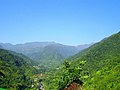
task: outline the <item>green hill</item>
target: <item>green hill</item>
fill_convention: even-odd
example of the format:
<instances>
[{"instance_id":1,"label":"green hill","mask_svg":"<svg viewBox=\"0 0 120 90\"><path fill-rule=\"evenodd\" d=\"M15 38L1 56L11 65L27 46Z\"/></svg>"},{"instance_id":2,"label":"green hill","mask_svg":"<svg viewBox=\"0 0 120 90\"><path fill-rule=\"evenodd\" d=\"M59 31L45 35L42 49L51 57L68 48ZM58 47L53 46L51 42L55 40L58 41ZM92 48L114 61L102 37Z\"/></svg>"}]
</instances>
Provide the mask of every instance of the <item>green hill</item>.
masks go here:
<instances>
[{"instance_id":1,"label":"green hill","mask_svg":"<svg viewBox=\"0 0 120 90\"><path fill-rule=\"evenodd\" d=\"M71 73L67 73L69 72L66 70L65 71L62 65L59 70L58 70L53 74L50 76L48 76L48 80L46 84L46 81L45 84L49 87L49 83L52 87L52 84L54 83L55 88L65 87L65 83L67 87L68 84L69 86L69 83L74 81L74 80L73 77L76 78L78 78L84 83L83 85L83 89L86 90L119 90L120 86L120 32L118 33L113 35L109 37L104 39L100 42L97 43L93 45L87 49L75 55L68 58L67 61L72 61L69 65L70 65L68 71L69 69ZM82 61L86 61L86 64L80 69L84 72L80 71L82 72L80 74L79 69L76 68L79 67L80 67L80 62ZM49 88L46 90L53 90L51 89ZM71 75L73 75L73 76L72 78ZM49 81L50 81L51 81L50 84ZM59 83L63 82L62 83L62 84ZM53 89L54 90L56 90L57 89ZM79 81L78 83L80 84ZM63 89L58 89L61 90ZM74 71L71 71L72 70ZM68 74L65 74L66 73ZM65 76L66 75L68 76ZM64 79L65 78L67 79Z\"/></svg>"},{"instance_id":2,"label":"green hill","mask_svg":"<svg viewBox=\"0 0 120 90\"><path fill-rule=\"evenodd\" d=\"M86 61L86 65L84 66L84 70L89 71L87 72L89 76L90 77L86 80L85 81L85 89L88 90L88 89L91 90L118 90L120 87L120 32L118 33L113 35L107 38L106 38L100 42L95 44L89 48L84 51L79 53L69 59L73 59L75 60L71 63L74 65L77 65L78 62L82 60L84 60Z\"/></svg>"},{"instance_id":3,"label":"green hill","mask_svg":"<svg viewBox=\"0 0 120 90\"><path fill-rule=\"evenodd\" d=\"M36 63L38 62L34 61L28 57L21 53L17 53L12 51L9 51L10 53L20 57L24 59L25 62L29 65L34 66L38 64Z\"/></svg>"},{"instance_id":4,"label":"green hill","mask_svg":"<svg viewBox=\"0 0 120 90\"><path fill-rule=\"evenodd\" d=\"M21 58L23 57L16 54L18 53L14 53L13 55L13 52L2 49L0 49L0 87L3 88L4 88L12 90L25 90L31 88L32 81L31 77L34 73L34 69L35 70L30 64L26 62L25 58Z\"/></svg>"},{"instance_id":5,"label":"green hill","mask_svg":"<svg viewBox=\"0 0 120 90\"><path fill-rule=\"evenodd\" d=\"M44 47L41 53L37 53L34 55L38 55L38 56L34 58L36 60L40 62L40 64L41 64L49 68L59 66L62 62L63 64L63 60L68 57L78 52L78 49L72 46L67 46L59 44L51 44L53 45L49 45L45 47Z\"/></svg>"},{"instance_id":6,"label":"green hill","mask_svg":"<svg viewBox=\"0 0 120 90\"><path fill-rule=\"evenodd\" d=\"M52 42L33 42L29 43L21 44L14 45L7 43L0 43L0 45L6 49L14 51L18 53L21 53L27 56L33 60L37 62L39 62L37 63L41 65L39 66L46 66L44 67L49 68L56 67L62 63L63 63L64 59L69 57L70 56L75 54L79 52L79 51L89 47L92 44L88 44L77 46L78 47L73 46L63 45L58 43Z\"/></svg>"}]
</instances>

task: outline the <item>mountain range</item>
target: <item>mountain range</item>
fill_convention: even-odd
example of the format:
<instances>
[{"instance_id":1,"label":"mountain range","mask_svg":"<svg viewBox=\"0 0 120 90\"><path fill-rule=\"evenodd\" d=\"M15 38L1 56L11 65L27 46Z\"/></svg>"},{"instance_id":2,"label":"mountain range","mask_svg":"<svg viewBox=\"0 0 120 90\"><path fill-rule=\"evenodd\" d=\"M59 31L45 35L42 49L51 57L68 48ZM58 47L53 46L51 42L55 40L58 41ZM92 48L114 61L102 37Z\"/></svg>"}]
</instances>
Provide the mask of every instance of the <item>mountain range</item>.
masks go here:
<instances>
[{"instance_id":1,"label":"mountain range","mask_svg":"<svg viewBox=\"0 0 120 90\"><path fill-rule=\"evenodd\" d=\"M73 46L63 45L58 43L52 42L29 42L31 43L19 44L13 45L9 43L0 43L1 46L5 49L13 51L19 53L21 53L27 56L36 62L41 65L43 65L48 68L55 67L61 64L65 58L69 58L68 57L73 55L86 48L87 48L93 44L88 44L77 46Z\"/></svg>"},{"instance_id":2,"label":"mountain range","mask_svg":"<svg viewBox=\"0 0 120 90\"><path fill-rule=\"evenodd\" d=\"M73 84L79 86L78 90L83 88L85 90L119 90L120 86L120 32L119 32L115 34L114 34L109 37L105 38L101 41L90 46L88 46L81 51L80 46L74 47L76 46L68 46L52 42L40 42L21 44L14 45L10 44L5 44L1 43L0 46L0 87L5 88L11 90L33 90L37 87L33 87L33 89L31 89L31 85L33 84L33 75L34 75L39 72L32 66L39 65L35 62L38 62L43 65L48 66L48 68L59 66L59 67L55 69L51 69L50 71L46 72L44 72L45 75L40 79L39 79L44 85L45 90L65 90L70 88L74 88L74 90L75 90L76 86L73 87Z\"/></svg>"}]
</instances>

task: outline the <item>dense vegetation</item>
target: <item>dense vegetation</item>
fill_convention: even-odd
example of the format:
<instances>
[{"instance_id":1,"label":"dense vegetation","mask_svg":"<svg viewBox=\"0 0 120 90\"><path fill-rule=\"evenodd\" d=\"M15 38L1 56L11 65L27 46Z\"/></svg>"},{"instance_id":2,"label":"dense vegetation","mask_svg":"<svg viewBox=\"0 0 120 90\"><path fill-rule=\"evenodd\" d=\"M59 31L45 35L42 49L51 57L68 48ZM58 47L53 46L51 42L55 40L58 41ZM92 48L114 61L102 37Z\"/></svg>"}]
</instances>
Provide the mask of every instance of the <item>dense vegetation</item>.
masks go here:
<instances>
[{"instance_id":1,"label":"dense vegetation","mask_svg":"<svg viewBox=\"0 0 120 90\"><path fill-rule=\"evenodd\" d=\"M43 66L47 68L45 69L49 68L53 68L59 66L62 62L63 64L64 59L69 57L70 56L75 54L81 50L82 50L90 46L92 44L81 45L77 47L73 46L69 46L60 44L59 43L51 42L33 42L29 43L21 44L14 45L7 43L3 44L5 43L0 43L0 45L4 47L6 49L14 51L18 53L21 53L27 56L33 60L39 62L36 64L39 64L39 66Z\"/></svg>"},{"instance_id":2,"label":"dense vegetation","mask_svg":"<svg viewBox=\"0 0 120 90\"><path fill-rule=\"evenodd\" d=\"M40 83L42 80L42 86L44 86L45 90L64 90L65 87L69 87L74 82L83 87L83 90L119 90L120 86L120 32L118 33L113 35L109 37L104 39L100 42L97 43L86 49L81 52L77 53L77 54L66 59L62 65L55 69L52 69L48 72L44 73L44 74L40 80ZM15 89L19 90L30 89L32 84L32 80L31 76L37 71L31 66L33 62L33 61L26 57L26 56L2 49L0 49L0 87L4 88ZM64 59L61 55L67 56L67 52L66 52L62 53L63 51L64 47L61 49L59 49L53 45L49 45L45 47L44 48L44 53L42 53L42 57L38 58L44 58L45 62L41 62L47 65L53 67L52 65L58 63L55 59L56 57L60 62L60 58ZM38 72L41 73L43 69L37 69L41 71ZM36 77L39 76L39 78L41 74L37 74ZM61 52L62 54L57 53ZM36 65L36 63L33 64ZM44 63L47 62L46 64Z\"/></svg>"},{"instance_id":3,"label":"dense vegetation","mask_svg":"<svg viewBox=\"0 0 120 90\"><path fill-rule=\"evenodd\" d=\"M12 51L3 50L5 49L0 49L0 87L5 88L11 90L27 90L31 88L32 81L31 76L35 73L35 69L24 60L25 59L21 57L23 56L19 57L19 54L18 56L16 52L16 54L10 53Z\"/></svg>"},{"instance_id":4,"label":"dense vegetation","mask_svg":"<svg viewBox=\"0 0 120 90\"><path fill-rule=\"evenodd\" d=\"M120 33L116 33L118 34L115 34L107 38L106 38L100 42L98 43L97 43L84 51L79 53L74 56L69 58L68 60L69 60L73 59L74 61L72 63L73 65L78 63L79 61L84 60L86 61L86 65L84 66L84 70L85 70L89 71L86 73L89 74L89 78L83 81L85 82L84 86L84 89L86 90L90 89L88 90L118 90L119 87L120 89L120 71L119 73L120 69L119 70L120 66L120 40L119 42L120 38Z\"/></svg>"},{"instance_id":5,"label":"dense vegetation","mask_svg":"<svg viewBox=\"0 0 120 90\"><path fill-rule=\"evenodd\" d=\"M23 59L24 59L25 62L29 65L33 66L37 65L37 62L33 61L33 60L26 56L21 53L17 53L12 51L8 51L12 54L20 57Z\"/></svg>"},{"instance_id":6,"label":"dense vegetation","mask_svg":"<svg viewBox=\"0 0 120 90\"><path fill-rule=\"evenodd\" d=\"M71 63L67 61L64 61L64 63L59 69L55 71L55 74L54 71L52 71L48 73L46 73L46 75L44 79L46 80L43 81L45 86L45 90L64 90L64 88L69 86L70 84L74 82L81 85L83 84L82 79L83 72L82 67L85 63L85 61L83 61L79 62L79 65L77 66L71 67Z\"/></svg>"},{"instance_id":7,"label":"dense vegetation","mask_svg":"<svg viewBox=\"0 0 120 90\"><path fill-rule=\"evenodd\" d=\"M72 82L73 78L78 76L79 77L81 82L82 80L83 82L83 89L86 90L119 90L120 86L120 32L118 33L113 35L107 38L106 38L100 42L95 44L82 52L79 53L67 59L68 61L72 61L69 67L71 69L73 69L73 73L72 71L71 74L67 74L70 73L61 66L59 70L56 70L54 74L48 74L47 82L43 82L47 85L46 90L61 90L64 88ZM81 61L86 61L86 63L83 68L84 73L82 72L79 74L79 72L76 72L76 67L77 67L81 66L79 65ZM65 76L70 78L64 79L63 79ZM80 78L79 75L82 76ZM63 88L62 89L58 89L61 88ZM75 77L74 75L75 72ZM70 76L73 75L72 77Z\"/></svg>"}]
</instances>

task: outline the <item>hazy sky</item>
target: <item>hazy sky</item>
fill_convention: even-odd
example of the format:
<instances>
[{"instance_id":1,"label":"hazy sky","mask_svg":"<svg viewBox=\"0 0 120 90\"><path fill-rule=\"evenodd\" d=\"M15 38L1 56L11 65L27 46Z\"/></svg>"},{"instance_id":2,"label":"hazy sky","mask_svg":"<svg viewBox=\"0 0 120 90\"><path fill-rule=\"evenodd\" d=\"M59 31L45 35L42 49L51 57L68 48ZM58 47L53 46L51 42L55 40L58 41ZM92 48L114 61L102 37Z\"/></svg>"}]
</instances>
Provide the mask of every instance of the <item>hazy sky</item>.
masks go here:
<instances>
[{"instance_id":1,"label":"hazy sky","mask_svg":"<svg viewBox=\"0 0 120 90\"><path fill-rule=\"evenodd\" d=\"M53 41L64 44L71 45L76 45L94 42L96 42L112 34L120 31L120 0L0 0L0 42L11 43L15 44L17 43L21 43L39 41L39 42L46 41Z\"/></svg>"}]
</instances>

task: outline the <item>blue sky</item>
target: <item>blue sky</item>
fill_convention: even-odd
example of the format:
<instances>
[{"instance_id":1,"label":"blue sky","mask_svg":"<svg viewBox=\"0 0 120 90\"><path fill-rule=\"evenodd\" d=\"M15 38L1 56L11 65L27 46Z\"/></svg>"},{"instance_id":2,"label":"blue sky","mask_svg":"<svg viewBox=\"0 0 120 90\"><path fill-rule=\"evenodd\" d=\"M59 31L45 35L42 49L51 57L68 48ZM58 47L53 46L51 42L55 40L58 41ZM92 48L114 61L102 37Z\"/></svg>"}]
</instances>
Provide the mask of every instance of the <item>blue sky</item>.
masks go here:
<instances>
[{"instance_id":1,"label":"blue sky","mask_svg":"<svg viewBox=\"0 0 120 90\"><path fill-rule=\"evenodd\" d=\"M0 42L17 44L19 43L32 42L36 41L40 42L47 41L53 41L64 44L69 45L78 45L83 44L100 41L102 39L120 31L120 0L0 0Z\"/></svg>"}]
</instances>

